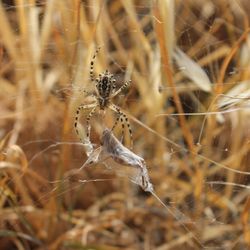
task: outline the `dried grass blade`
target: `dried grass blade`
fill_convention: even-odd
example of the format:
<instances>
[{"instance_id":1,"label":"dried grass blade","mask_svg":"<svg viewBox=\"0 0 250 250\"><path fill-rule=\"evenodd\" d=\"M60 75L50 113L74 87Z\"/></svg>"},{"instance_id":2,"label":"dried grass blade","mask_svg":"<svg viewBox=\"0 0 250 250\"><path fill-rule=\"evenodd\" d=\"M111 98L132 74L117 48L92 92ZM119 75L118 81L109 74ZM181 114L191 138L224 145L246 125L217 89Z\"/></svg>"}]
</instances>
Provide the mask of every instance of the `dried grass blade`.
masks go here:
<instances>
[{"instance_id":1,"label":"dried grass blade","mask_svg":"<svg viewBox=\"0 0 250 250\"><path fill-rule=\"evenodd\" d=\"M6 15L6 12L5 12L1 2L0 3L0 29L1 39L3 42L9 53L13 59L17 60L18 56L17 48L16 43L17 40L11 27Z\"/></svg>"},{"instance_id":2,"label":"dried grass blade","mask_svg":"<svg viewBox=\"0 0 250 250\"><path fill-rule=\"evenodd\" d=\"M202 90L206 92L211 92L211 83L207 75L204 70L200 67L200 65L186 55L184 52L177 48L175 51L174 56L174 58L180 68L184 68L183 69L182 71L184 75L190 79Z\"/></svg>"}]
</instances>

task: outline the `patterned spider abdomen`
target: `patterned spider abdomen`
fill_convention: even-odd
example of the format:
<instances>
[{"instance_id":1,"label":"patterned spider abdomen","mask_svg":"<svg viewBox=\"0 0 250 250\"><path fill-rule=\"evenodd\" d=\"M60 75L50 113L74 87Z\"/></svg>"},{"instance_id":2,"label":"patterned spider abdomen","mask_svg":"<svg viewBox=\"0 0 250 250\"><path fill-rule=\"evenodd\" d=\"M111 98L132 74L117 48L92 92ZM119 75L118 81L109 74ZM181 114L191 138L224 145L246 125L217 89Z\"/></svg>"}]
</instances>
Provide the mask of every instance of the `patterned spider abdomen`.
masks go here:
<instances>
[{"instance_id":1,"label":"patterned spider abdomen","mask_svg":"<svg viewBox=\"0 0 250 250\"><path fill-rule=\"evenodd\" d=\"M98 76L100 77L96 79L97 83L96 86L98 93L98 101L101 109L104 109L108 105L110 94L111 96L112 91L114 88L115 79L113 79L113 75L107 71L106 71Z\"/></svg>"},{"instance_id":2,"label":"patterned spider abdomen","mask_svg":"<svg viewBox=\"0 0 250 250\"><path fill-rule=\"evenodd\" d=\"M110 85L108 76L104 76L103 79L102 78L99 86L99 92L103 97L105 97L103 96L108 97L110 93Z\"/></svg>"}]
</instances>

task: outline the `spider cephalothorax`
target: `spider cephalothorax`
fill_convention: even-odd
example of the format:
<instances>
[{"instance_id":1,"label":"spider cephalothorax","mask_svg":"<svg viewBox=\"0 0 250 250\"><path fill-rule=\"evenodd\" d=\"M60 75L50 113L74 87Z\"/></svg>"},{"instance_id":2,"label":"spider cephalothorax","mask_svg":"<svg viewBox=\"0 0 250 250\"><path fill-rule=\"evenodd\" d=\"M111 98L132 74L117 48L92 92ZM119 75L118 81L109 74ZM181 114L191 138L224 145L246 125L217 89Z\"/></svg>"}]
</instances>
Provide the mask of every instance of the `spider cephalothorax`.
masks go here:
<instances>
[{"instance_id":1,"label":"spider cephalothorax","mask_svg":"<svg viewBox=\"0 0 250 250\"><path fill-rule=\"evenodd\" d=\"M127 128L130 135L130 142L132 148L132 133L128 119L125 113L123 113L119 107L112 103L111 99L117 95L126 88L130 85L131 81L125 82L121 87L116 90L116 86L115 82L114 75L107 70L100 74L98 78L95 77L94 70L94 63L96 56L101 48L98 48L95 53L90 63L90 78L92 82L95 82L95 94L92 95L95 99L95 102L88 104L83 104L78 107L76 113L75 122L74 126L77 134L80 138L81 141L86 142L80 135L78 129L80 110L90 109L91 110L86 119L86 123L87 129L86 128L87 141L89 141L90 135L90 119L99 107L100 110L110 109L117 113L117 118L111 130L112 132L117 125L120 120L122 127L122 133L124 136L124 132L125 124Z\"/></svg>"}]
</instances>

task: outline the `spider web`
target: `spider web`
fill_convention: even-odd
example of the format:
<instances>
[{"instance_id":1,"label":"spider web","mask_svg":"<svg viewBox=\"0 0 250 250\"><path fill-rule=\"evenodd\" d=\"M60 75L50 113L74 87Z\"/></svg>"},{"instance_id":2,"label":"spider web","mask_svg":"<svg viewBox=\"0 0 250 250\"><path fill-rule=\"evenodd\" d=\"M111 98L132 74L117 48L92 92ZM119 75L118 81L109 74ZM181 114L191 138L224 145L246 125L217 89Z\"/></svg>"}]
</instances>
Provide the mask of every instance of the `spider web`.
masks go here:
<instances>
[{"instance_id":1,"label":"spider web","mask_svg":"<svg viewBox=\"0 0 250 250\"><path fill-rule=\"evenodd\" d=\"M216 230L224 234L229 230L230 237L236 241L242 232L232 233L229 226L236 227L236 222L229 217L239 217L244 209L243 205L249 192L249 170L244 167L237 170L237 158L241 154L245 154L245 158L241 157L242 166L247 166L247 157L249 153L244 145L244 135L250 140L247 134L249 102L249 82L238 76L244 73L249 64L249 39L239 46L239 60L228 66L224 83L228 90L218 95L214 91L222 62L234 44L226 34L222 38L215 32L208 32L216 26L215 18L217 5L207 0L200 12L197 7L176 1L174 8L170 5L162 8L162 21L157 18L152 1L119 2L124 7L112 6L122 11L109 12L105 11L109 1L103 3L82 1L87 16L86 23L94 28L92 33L66 37L64 46L60 47L60 35L72 28L69 22L62 26L60 15L75 12L77 8L65 3L64 12L55 12L52 23L59 28L50 41L44 48L46 55L41 62L44 76L42 83L38 81L38 87L29 91L33 97L31 106L22 105L23 98L22 89L6 98L7 105L3 105L3 113L9 110L14 103L18 103L14 117L18 117L18 113L32 113L42 103L34 129L41 139L36 140L34 135L14 133L9 144L15 144L20 137L20 145L29 160L29 167L53 182L57 173L56 169L67 168L61 171L68 174L73 169L77 171L81 169L82 179L77 181L76 190L102 181L107 185L114 185L121 193L124 189L119 183L123 176L153 194L164 207L184 229L176 238L191 233L191 237L203 247L212 242L212 247L224 245L222 238L218 238L209 231ZM131 89L115 99L114 103L122 107L128 115L133 126L135 149L131 151L121 145L120 140L116 141L115 145L121 148L120 155L109 151L110 147L102 136L106 126L111 129L114 119L113 115L107 113L104 122L96 115L91 122L91 143L77 144L73 129L66 130L61 121L66 118L71 122L77 105L90 101L84 97L82 90L93 91L94 87L88 80L90 59L97 45L103 47L96 61L95 69L97 74L107 68L117 77L119 87L125 80L133 79ZM170 30L173 24L175 32L167 34L169 40L173 39L167 46L171 53L176 86L170 86L168 80L160 75L168 67L163 60L154 27L159 23ZM185 116L193 132L197 151L191 152L186 140L181 136L179 116ZM60 186L66 181L63 176L51 191L44 190L44 195L37 203L47 199L52 194L61 197L72 189L66 185L64 190L57 193ZM194 165L192 157L205 169L200 178L192 179ZM35 61L16 61L18 71L25 73L28 66L37 66ZM204 235L198 235L186 224L196 224L198 229L203 222L207 226ZM174 90L178 92L184 113L177 112L173 95ZM136 191L129 191L130 196L136 195L143 205L153 202ZM12 14L18 10L31 8L29 4L4 7ZM110 21L116 32L107 36L107 28L99 23ZM39 1L40 10L32 15L39 15L44 18L44 7L48 3ZM244 33L242 25L232 27L235 36ZM220 29L231 26L227 18L223 16ZM213 118L219 126L214 129L208 126ZM237 7L234 14L241 11L236 1L231 1L233 6ZM120 138L119 126L111 138ZM95 34L98 44L91 43L91 34ZM103 179L99 165L106 165ZM117 36L122 42L122 50L118 50ZM22 131L18 122L13 125L15 130ZM60 49L71 51L64 56L60 53ZM88 168L84 165L91 161L96 164ZM240 140L236 140L237 130L241 130ZM62 102L55 104L51 100L55 97ZM60 116L68 108L70 115ZM193 197L192 188L196 194L201 192L200 196ZM12 80L7 73L2 79ZM168 240L162 240L159 245L167 244ZM30 127L25 123L24 130L29 131ZM212 201L218 201L217 206L211 205ZM164 10L170 12L167 20ZM111 21L106 16L108 12L112 16ZM55 108L59 111L55 114L50 111ZM58 159L65 160L61 166ZM179 47L174 48L174 39ZM242 147L242 151L237 151L237 146ZM196 186L195 180L202 180ZM204 31L207 37L202 39ZM84 134L84 116L82 118ZM54 51L49 57L49 50ZM2 119L9 119L4 114ZM67 197L72 207L72 200ZM152 50L145 55L144 51ZM58 131L66 131L61 135ZM106 191L105 195L114 191ZM79 25L79 30L85 29ZM240 245L244 239L239 239ZM245 119L246 125L241 124ZM108 174L113 171L116 175ZM27 91L24 86L23 92ZM214 136L214 140L209 139Z\"/></svg>"}]
</instances>

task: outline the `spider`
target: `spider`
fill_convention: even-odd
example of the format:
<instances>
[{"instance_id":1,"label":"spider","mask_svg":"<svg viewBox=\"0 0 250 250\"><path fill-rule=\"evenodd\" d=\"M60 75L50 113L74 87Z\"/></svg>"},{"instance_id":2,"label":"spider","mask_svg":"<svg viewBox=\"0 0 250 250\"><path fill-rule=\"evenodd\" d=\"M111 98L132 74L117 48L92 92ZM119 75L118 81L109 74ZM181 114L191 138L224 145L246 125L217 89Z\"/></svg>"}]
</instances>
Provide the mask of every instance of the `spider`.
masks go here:
<instances>
[{"instance_id":1,"label":"spider","mask_svg":"<svg viewBox=\"0 0 250 250\"><path fill-rule=\"evenodd\" d=\"M124 138L124 130L126 125L128 130L130 138L130 146L132 149L132 131L127 116L122 111L119 107L112 103L111 99L119 94L131 84L131 80L124 83L122 85L117 91L116 88L116 81L113 74L106 70L100 74L98 78L95 77L94 70L94 66L95 60L100 49L100 46L95 52L90 63L90 78L91 82L95 83L95 93L91 95L96 99L93 103L89 104L83 104L78 107L76 111L75 121L74 125L76 133L82 142L84 142L83 138L80 136L79 132L78 127L80 112L87 109L91 110L86 118L86 133L87 141L90 142L90 118L94 115L98 108L103 111L106 109L109 109L115 112L117 116L116 120L111 130L112 131L114 130L120 120L122 127L122 138Z\"/></svg>"}]
</instances>

